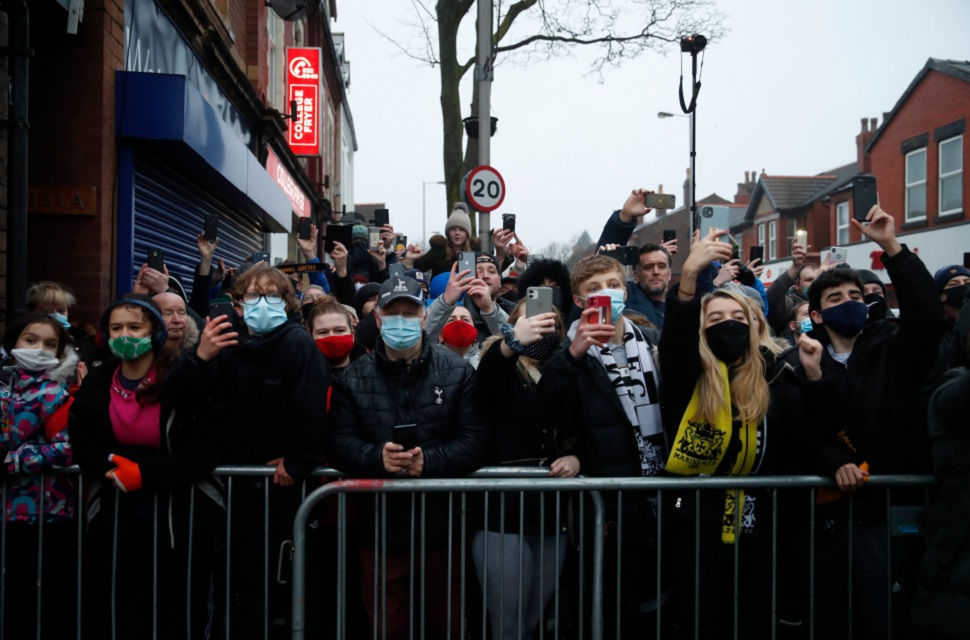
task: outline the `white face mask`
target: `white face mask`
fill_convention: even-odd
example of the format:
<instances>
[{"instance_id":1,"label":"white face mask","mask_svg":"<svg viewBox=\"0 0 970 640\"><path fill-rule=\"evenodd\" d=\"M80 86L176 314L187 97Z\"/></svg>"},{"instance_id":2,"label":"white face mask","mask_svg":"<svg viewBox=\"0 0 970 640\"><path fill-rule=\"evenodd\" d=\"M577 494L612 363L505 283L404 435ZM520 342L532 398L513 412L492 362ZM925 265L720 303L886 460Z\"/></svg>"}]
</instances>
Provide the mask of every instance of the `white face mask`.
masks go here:
<instances>
[{"instance_id":1,"label":"white face mask","mask_svg":"<svg viewBox=\"0 0 970 640\"><path fill-rule=\"evenodd\" d=\"M25 370L33 372L45 372L57 365L58 361L57 357L49 351L41 349L12 349L11 354L16 360L18 365Z\"/></svg>"}]
</instances>

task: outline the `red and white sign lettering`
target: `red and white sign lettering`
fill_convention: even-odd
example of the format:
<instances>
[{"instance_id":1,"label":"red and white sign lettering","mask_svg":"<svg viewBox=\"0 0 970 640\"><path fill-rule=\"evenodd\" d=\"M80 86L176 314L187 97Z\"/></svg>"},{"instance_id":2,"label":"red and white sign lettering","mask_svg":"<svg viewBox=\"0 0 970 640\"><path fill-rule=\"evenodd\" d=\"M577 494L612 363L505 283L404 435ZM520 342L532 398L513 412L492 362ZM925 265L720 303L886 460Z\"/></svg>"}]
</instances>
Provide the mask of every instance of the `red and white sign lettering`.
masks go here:
<instances>
[{"instance_id":1,"label":"red and white sign lettering","mask_svg":"<svg viewBox=\"0 0 970 640\"><path fill-rule=\"evenodd\" d=\"M287 106L291 101L296 101L296 119L289 122L288 143L295 155L320 155L320 114L319 100L321 77L321 48L287 48Z\"/></svg>"},{"instance_id":2,"label":"red and white sign lettering","mask_svg":"<svg viewBox=\"0 0 970 640\"><path fill-rule=\"evenodd\" d=\"M282 164L271 148L267 148L266 170L274 181L282 190L291 202L293 211L300 217L309 217L311 213L311 203L297 182Z\"/></svg>"}]
</instances>

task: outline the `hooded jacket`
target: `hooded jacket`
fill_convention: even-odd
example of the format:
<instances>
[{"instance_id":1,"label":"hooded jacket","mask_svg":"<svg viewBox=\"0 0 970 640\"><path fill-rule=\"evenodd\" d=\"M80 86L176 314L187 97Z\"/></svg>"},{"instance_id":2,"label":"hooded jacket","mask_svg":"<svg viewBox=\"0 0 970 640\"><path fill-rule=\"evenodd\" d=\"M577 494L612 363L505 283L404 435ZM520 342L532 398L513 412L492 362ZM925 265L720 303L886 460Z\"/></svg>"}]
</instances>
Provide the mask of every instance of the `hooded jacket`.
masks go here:
<instances>
[{"instance_id":1,"label":"hooded jacket","mask_svg":"<svg viewBox=\"0 0 970 640\"><path fill-rule=\"evenodd\" d=\"M241 335L239 344L222 350L211 362L203 362L194 351L185 355L179 363L194 383L210 391L219 427L219 442L222 463L263 466L270 460L283 457L286 471L295 479L302 479L323 462L323 430L326 424L326 401L330 377L326 360L306 331L297 321L293 318L264 336Z\"/></svg>"},{"instance_id":2,"label":"hooded jacket","mask_svg":"<svg viewBox=\"0 0 970 640\"><path fill-rule=\"evenodd\" d=\"M424 465L421 477L432 478L460 477L476 471L485 461L491 436L475 404L475 370L460 357L433 343L424 334L422 350L417 359L411 362L389 360L382 339L378 339L375 350L349 364L334 385L327 430L327 458L332 465L354 477L373 478L393 478L384 468L382 456L383 445L392 440L394 425L417 424L417 444L423 452ZM411 500L409 496L388 496L387 532L389 549L403 550L408 548L411 527L410 514ZM446 495L428 495L427 531L430 545L442 544L448 527L436 526L447 522L448 506ZM371 498L360 511L363 532L373 531L375 516ZM370 547L375 542L365 534L362 541Z\"/></svg>"}]
</instances>

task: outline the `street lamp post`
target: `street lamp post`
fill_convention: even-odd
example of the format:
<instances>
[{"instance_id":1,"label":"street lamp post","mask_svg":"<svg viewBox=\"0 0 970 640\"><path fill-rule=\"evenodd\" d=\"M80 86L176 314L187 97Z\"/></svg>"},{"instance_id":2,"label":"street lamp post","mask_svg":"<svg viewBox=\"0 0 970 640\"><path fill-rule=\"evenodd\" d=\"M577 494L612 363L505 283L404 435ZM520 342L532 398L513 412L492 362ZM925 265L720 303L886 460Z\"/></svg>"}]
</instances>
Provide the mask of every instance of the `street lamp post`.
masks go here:
<instances>
[{"instance_id":1,"label":"street lamp post","mask_svg":"<svg viewBox=\"0 0 970 640\"><path fill-rule=\"evenodd\" d=\"M422 240L427 245L426 224L426 186L430 184L444 185L446 181L424 181L422 184Z\"/></svg>"}]
</instances>

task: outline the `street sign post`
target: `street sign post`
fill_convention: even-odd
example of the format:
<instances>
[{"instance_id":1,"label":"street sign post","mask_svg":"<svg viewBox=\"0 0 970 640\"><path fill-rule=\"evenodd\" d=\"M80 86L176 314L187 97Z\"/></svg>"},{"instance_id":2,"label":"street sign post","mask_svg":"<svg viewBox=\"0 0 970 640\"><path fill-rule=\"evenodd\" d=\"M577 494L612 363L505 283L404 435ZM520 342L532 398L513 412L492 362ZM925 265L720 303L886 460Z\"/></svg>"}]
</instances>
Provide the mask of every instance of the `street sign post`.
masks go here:
<instances>
[{"instance_id":1,"label":"street sign post","mask_svg":"<svg viewBox=\"0 0 970 640\"><path fill-rule=\"evenodd\" d=\"M490 212L500 207L505 197L505 185L504 180L499 172L491 166L484 165L475 168L467 174L463 182L464 198L469 205L479 212Z\"/></svg>"}]
</instances>

